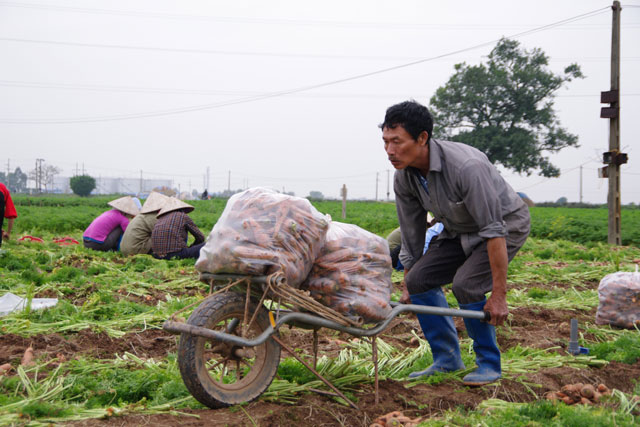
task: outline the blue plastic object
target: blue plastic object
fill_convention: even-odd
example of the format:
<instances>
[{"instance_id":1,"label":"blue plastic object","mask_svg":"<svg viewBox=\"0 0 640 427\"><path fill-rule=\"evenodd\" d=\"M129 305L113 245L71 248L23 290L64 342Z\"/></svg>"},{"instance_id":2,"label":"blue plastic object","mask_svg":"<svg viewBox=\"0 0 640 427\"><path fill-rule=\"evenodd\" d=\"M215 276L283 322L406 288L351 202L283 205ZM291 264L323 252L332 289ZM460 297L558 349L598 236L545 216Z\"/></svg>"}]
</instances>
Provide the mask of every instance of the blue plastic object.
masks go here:
<instances>
[{"instance_id":1,"label":"blue plastic object","mask_svg":"<svg viewBox=\"0 0 640 427\"><path fill-rule=\"evenodd\" d=\"M589 354L589 349L584 347L580 346L578 342L578 323L577 319L571 319L570 341L569 342L568 352L574 356L582 354Z\"/></svg>"}]
</instances>

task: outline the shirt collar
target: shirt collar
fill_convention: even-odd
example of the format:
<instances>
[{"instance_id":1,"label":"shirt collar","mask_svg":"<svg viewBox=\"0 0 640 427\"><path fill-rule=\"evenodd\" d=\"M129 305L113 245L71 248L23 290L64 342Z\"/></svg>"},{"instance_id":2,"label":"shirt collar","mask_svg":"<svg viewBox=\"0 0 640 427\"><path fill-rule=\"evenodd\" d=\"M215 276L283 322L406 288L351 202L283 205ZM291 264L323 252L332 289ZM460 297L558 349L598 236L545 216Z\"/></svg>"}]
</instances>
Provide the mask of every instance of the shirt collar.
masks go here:
<instances>
[{"instance_id":1,"label":"shirt collar","mask_svg":"<svg viewBox=\"0 0 640 427\"><path fill-rule=\"evenodd\" d=\"M439 144L435 139L431 138L429 142L429 172L442 172L442 150Z\"/></svg>"}]
</instances>

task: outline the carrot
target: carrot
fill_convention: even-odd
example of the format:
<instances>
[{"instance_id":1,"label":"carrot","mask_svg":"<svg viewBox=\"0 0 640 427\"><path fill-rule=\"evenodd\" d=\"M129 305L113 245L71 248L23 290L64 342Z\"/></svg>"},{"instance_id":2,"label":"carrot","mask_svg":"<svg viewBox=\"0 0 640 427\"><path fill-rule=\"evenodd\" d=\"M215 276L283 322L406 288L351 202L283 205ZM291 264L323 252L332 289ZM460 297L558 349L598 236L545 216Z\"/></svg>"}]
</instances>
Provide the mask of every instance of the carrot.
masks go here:
<instances>
[{"instance_id":1,"label":"carrot","mask_svg":"<svg viewBox=\"0 0 640 427\"><path fill-rule=\"evenodd\" d=\"M0 365L0 375L4 375L4 374L9 372L12 368L12 367L10 363L6 363L2 365Z\"/></svg>"},{"instance_id":2,"label":"carrot","mask_svg":"<svg viewBox=\"0 0 640 427\"><path fill-rule=\"evenodd\" d=\"M345 248L329 253L317 259L317 262L326 263L335 263L351 259L353 258L355 254L353 248Z\"/></svg>"},{"instance_id":3,"label":"carrot","mask_svg":"<svg viewBox=\"0 0 640 427\"><path fill-rule=\"evenodd\" d=\"M582 396L587 398L592 399L596 391L594 387L589 384L585 384L581 389L581 394Z\"/></svg>"},{"instance_id":4,"label":"carrot","mask_svg":"<svg viewBox=\"0 0 640 427\"><path fill-rule=\"evenodd\" d=\"M25 351L21 361L21 366L29 366L33 364L34 352L34 351L31 345Z\"/></svg>"},{"instance_id":5,"label":"carrot","mask_svg":"<svg viewBox=\"0 0 640 427\"><path fill-rule=\"evenodd\" d=\"M275 225L273 233L274 235L278 233L288 215L289 208L286 204L282 204L279 209L277 216L276 214L277 221Z\"/></svg>"},{"instance_id":6,"label":"carrot","mask_svg":"<svg viewBox=\"0 0 640 427\"><path fill-rule=\"evenodd\" d=\"M254 236L255 243L261 246L265 247L269 247L271 243L271 239L269 236L260 226L254 219L249 218L245 221L249 224Z\"/></svg>"},{"instance_id":7,"label":"carrot","mask_svg":"<svg viewBox=\"0 0 640 427\"><path fill-rule=\"evenodd\" d=\"M391 263L391 257L387 254L370 253L366 253L361 256L367 261L375 263L377 265L387 265Z\"/></svg>"},{"instance_id":8,"label":"carrot","mask_svg":"<svg viewBox=\"0 0 640 427\"><path fill-rule=\"evenodd\" d=\"M308 287L310 290L314 290L328 294L335 294L340 288L338 284L334 281L328 278L318 278L320 279L315 279L308 282Z\"/></svg>"},{"instance_id":9,"label":"carrot","mask_svg":"<svg viewBox=\"0 0 640 427\"><path fill-rule=\"evenodd\" d=\"M592 405L593 403L592 401L585 397L582 397L579 403L585 405Z\"/></svg>"},{"instance_id":10,"label":"carrot","mask_svg":"<svg viewBox=\"0 0 640 427\"><path fill-rule=\"evenodd\" d=\"M262 260L273 261L277 261L277 256L271 251L260 249L243 246L236 246L231 252L233 256L240 258L257 259Z\"/></svg>"}]
</instances>

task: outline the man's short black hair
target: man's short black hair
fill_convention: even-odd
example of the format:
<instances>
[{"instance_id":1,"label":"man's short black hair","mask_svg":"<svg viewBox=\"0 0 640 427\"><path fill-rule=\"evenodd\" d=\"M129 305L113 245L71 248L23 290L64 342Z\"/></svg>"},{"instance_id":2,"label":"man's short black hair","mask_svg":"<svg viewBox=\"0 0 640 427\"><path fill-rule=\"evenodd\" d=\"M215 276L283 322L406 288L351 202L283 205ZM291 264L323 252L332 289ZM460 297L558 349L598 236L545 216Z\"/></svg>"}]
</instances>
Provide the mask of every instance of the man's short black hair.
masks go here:
<instances>
[{"instance_id":1,"label":"man's short black hair","mask_svg":"<svg viewBox=\"0 0 640 427\"><path fill-rule=\"evenodd\" d=\"M433 127L433 120L428 108L413 100L409 100L389 107L386 112L384 122L379 125L380 129L388 128L393 129L400 125L416 140L423 131L426 131L430 141Z\"/></svg>"}]
</instances>

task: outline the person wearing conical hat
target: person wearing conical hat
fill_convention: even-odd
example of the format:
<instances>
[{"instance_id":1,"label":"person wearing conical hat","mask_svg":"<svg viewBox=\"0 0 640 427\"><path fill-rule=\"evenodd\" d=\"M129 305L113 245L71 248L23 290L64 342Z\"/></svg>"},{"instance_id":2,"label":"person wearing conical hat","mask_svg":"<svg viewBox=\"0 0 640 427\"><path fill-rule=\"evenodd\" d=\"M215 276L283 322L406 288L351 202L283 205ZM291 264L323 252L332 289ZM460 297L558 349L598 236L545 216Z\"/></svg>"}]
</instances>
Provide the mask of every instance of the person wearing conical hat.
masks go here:
<instances>
[{"instance_id":1,"label":"person wearing conical hat","mask_svg":"<svg viewBox=\"0 0 640 427\"><path fill-rule=\"evenodd\" d=\"M107 203L114 209L105 212L93 220L92 222L83 233L83 243L86 248L102 251L117 251L118 247L123 234L129 224L129 220L139 213L140 210L133 197L129 196L125 196Z\"/></svg>"},{"instance_id":2,"label":"person wearing conical hat","mask_svg":"<svg viewBox=\"0 0 640 427\"><path fill-rule=\"evenodd\" d=\"M182 258L198 258L201 247L204 245L205 239L204 234L201 232L187 213L192 211L194 207L172 196L158 213L158 218L152 233L152 250L153 256L159 259ZM188 232L194 236L195 240L191 246L187 246L188 238Z\"/></svg>"},{"instance_id":3,"label":"person wearing conical hat","mask_svg":"<svg viewBox=\"0 0 640 427\"><path fill-rule=\"evenodd\" d=\"M151 237L154 226L157 220L157 214L171 198L153 190L145 201L139 214L132 219L125 231L120 244L120 250L124 255L147 254L151 254Z\"/></svg>"}]
</instances>

